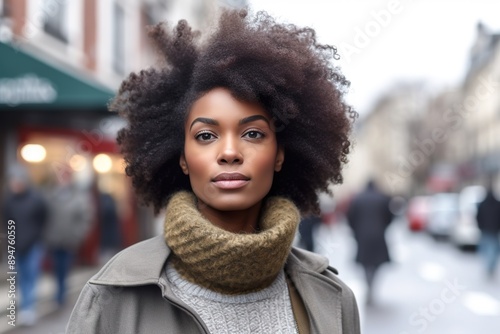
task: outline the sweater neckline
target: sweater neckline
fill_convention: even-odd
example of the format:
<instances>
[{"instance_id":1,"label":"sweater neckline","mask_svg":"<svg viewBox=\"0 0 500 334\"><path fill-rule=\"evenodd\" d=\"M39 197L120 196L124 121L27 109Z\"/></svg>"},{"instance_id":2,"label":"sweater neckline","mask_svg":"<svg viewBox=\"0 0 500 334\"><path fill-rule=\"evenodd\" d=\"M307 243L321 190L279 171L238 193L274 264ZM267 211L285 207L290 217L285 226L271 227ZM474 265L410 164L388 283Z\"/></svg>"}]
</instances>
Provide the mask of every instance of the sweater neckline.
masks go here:
<instances>
[{"instance_id":1,"label":"sweater neckline","mask_svg":"<svg viewBox=\"0 0 500 334\"><path fill-rule=\"evenodd\" d=\"M166 269L166 275L169 282L177 289L181 290L189 296L198 297L219 303L234 304L250 303L272 298L283 292L286 288L286 280L284 270L281 270L275 280L267 287L261 290L252 292L246 294L230 295L225 294L214 291L192 282L184 278L175 268L171 263L167 263Z\"/></svg>"}]
</instances>

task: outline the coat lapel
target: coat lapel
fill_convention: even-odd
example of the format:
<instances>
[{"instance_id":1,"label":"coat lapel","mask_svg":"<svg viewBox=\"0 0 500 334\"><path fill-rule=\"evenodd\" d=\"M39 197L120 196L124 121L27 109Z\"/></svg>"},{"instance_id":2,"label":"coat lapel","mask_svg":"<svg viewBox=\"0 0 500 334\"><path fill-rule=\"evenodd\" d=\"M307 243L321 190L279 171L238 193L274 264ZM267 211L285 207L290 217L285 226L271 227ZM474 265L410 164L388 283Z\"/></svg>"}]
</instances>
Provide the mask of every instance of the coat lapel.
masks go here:
<instances>
[{"instance_id":1,"label":"coat lapel","mask_svg":"<svg viewBox=\"0 0 500 334\"><path fill-rule=\"evenodd\" d=\"M338 284L321 273L325 270L327 270L328 264L327 260L317 255L310 261L305 262L301 260L301 252L294 249L287 260L286 270L292 281L294 289L296 288L304 303L309 317L310 329L311 333L320 334L326 333L331 334L342 334L342 289ZM311 259L310 252L307 259Z\"/></svg>"}]
</instances>

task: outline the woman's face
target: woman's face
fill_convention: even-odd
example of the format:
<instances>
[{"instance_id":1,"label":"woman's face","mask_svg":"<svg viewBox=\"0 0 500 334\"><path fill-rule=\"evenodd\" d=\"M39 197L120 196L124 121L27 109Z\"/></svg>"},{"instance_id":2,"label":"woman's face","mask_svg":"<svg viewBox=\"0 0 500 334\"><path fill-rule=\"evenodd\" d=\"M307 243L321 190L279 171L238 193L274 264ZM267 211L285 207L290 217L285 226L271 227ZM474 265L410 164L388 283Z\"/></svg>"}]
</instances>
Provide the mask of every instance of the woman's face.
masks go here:
<instances>
[{"instance_id":1,"label":"woman's face","mask_svg":"<svg viewBox=\"0 0 500 334\"><path fill-rule=\"evenodd\" d=\"M210 91L195 102L188 116L185 126L185 141L184 152L180 159L180 165L184 173L189 176L192 188L199 201L213 210L222 211L236 211L248 209L259 203L269 191L272 185L274 172L280 170L284 159L284 154L282 149L278 147L275 134L273 130L269 116L260 105L240 102L233 97L227 89L217 88Z\"/></svg>"}]
</instances>

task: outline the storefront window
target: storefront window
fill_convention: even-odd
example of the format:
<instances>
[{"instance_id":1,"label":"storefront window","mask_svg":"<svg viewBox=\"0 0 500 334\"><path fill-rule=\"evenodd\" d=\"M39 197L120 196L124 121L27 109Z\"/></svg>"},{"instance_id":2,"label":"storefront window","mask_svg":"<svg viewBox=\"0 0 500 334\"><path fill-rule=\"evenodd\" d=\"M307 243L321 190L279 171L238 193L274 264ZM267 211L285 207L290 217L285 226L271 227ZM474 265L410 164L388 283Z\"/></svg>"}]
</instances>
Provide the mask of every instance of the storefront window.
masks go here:
<instances>
[{"instance_id":1,"label":"storefront window","mask_svg":"<svg viewBox=\"0 0 500 334\"><path fill-rule=\"evenodd\" d=\"M120 249L138 241L139 236L136 217L137 215L135 199L132 193L130 182L125 174L125 166L123 158L117 151L114 141L104 143L104 139L100 140L110 149L102 149L78 131L69 131L57 129L29 129L21 129L21 134L17 150L17 159L26 166L30 174L33 184L43 192L48 194L60 183L59 181L70 176L73 184L88 194L94 204L95 213L94 222L95 229L83 247L84 251L81 255L86 259L81 262L88 263L95 262L104 226L99 214L100 200L103 194L112 198L118 219L117 225L118 233L122 236L120 240Z\"/></svg>"}]
</instances>

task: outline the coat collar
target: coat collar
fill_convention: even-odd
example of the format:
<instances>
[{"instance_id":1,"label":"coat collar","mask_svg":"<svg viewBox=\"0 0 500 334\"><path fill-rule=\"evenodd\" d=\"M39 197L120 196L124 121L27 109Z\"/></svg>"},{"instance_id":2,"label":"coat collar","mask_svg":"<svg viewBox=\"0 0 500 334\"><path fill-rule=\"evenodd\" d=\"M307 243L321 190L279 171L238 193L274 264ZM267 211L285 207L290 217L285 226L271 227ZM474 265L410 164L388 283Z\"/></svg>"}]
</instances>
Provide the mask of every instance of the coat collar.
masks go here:
<instances>
[{"instance_id":1,"label":"coat collar","mask_svg":"<svg viewBox=\"0 0 500 334\"><path fill-rule=\"evenodd\" d=\"M309 317L311 333L326 333L343 334L342 321L342 286L335 280L327 277L324 272L332 271L336 273L335 269L328 267L328 260L322 256L296 248L292 248L285 265L285 271L292 281L292 288L296 288L303 300ZM166 290L164 269L167 259L171 253L162 236L158 236L133 245L114 256L88 283L92 284L128 287L153 284L160 285L164 294ZM330 273L330 277L334 275Z\"/></svg>"},{"instance_id":2,"label":"coat collar","mask_svg":"<svg viewBox=\"0 0 500 334\"><path fill-rule=\"evenodd\" d=\"M151 284L157 284L161 276L166 260L171 252L161 235L153 238L140 242L129 247L115 255L88 283L103 285L126 286L133 286Z\"/></svg>"},{"instance_id":3,"label":"coat collar","mask_svg":"<svg viewBox=\"0 0 500 334\"><path fill-rule=\"evenodd\" d=\"M294 248L289 256L285 269L291 280L292 284L291 288L295 288L303 300L309 319L311 333L327 333L338 334L342 333L342 286L335 281L322 274L328 269L336 274L336 270L328 266L328 260L320 255Z\"/></svg>"},{"instance_id":4,"label":"coat collar","mask_svg":"<svg viewBox=\"0 0 500 334\"><path fill-rule=\"evenodd\" d=\"M158 283L165 265L167 259L171 253L171 251L165 242L163 236L158 236L153 238L140 242L122 251L113 257L95 276L91 278L90 283L101 285L133 286ZM286 261L286 265L287 271L293 272L298 271L309 271L320 273L328 268L328 260L322 256L296 248L293 248Z\"/></svg>"}]
</instances>

